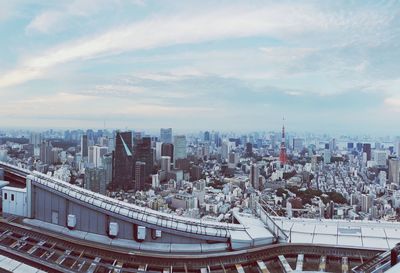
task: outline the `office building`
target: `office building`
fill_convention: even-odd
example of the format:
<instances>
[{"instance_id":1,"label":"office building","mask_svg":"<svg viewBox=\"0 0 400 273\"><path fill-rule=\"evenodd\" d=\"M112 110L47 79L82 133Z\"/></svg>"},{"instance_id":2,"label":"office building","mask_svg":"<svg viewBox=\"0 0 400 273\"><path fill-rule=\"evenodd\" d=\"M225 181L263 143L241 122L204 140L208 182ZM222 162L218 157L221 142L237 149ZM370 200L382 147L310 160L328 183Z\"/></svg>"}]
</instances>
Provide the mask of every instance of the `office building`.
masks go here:
<instances>
[{"instance_id":1,"label":"office building","mask_svg":"<svg viewBox=\"0 0 400 273\"><path fill-rule=\"evenodd\" d=\"M386 151L376 150L373 153L373 160L377 166L384 167L387 165L387 155Z\"/></svg>"},{"instance_id":2,"label":"office building","mask_svg":"<svg viewBox=\"0 0 400 273\"><path fill-rule=\"evenodd\" d=\"M161 159L161 170L166 172L170 172L171 168L171 158L168 156L162 156Z\"/></svg>"},{"instance_id":3,"label":"office building","mask_svg":"<svg viewBox=\"0 0 400 273\"><path fill-rule=\"evenodd\" d=\"M106 173L104 168L103 167L97 168L90 164L89 166L85 168L84 184L84 188L89 190L103 194L107 193L106 192Z\"/></svg>"},{"instance_id":4,"label":"office building","mask_svg":"<svg viewBox=\"0 0 400 273\"><path fill-rule=\"evenodd\" d=\"M245 153L247 157L251 157L253 154L253 144L248 142L247 144L246 142L246 148Z\"/></svg>"},{"instance_id":5,"label":"office building","mask_svg":"<svg viewBox=\"0 0 400 273\"><path fill-rule=\"evenodd\" d=\"M174 145L169 143L163 143L161 147L161 156L169 156L171 158L171 162L174 162Z\"/></svg>"},{"instance_id":6,"label":"office building","mask_svg":"<svg viewBox=\"0 0 400 273\"><path fill-rule=\"evenodd\" d=\"M51 164L52 162L53 155L52 150L53 147L52 147L51 143L47 141L43 141L40 146L40 161L44 164Z\"/></svg>"},{"instance_id":7,"label":"office building","mask_svg":"<svg viewBox=\"0 0 400 273\"><path fill-rule=\"evenodd\" d=\"M371 195L363 194L361 196L361 210L366 213L368 213L370 208L372 207L373 203L373 197Z\"/></svg>"},{"instance_id":8,"label":"office building","mask_svg":"<svg viewBox=\"0 0 400 273\"><path fill-rule=\"evenodd\" d=\"M40 145L42 142L42 135L40 133L32 132L30 135L29 143L34 145L36 147L40 146Z\"/></svg>"},{"instance_id":9,"label":"office building","mask_svg":"<svg viewBox=\"0 0 400 273\"><path fill-rule=\"evenodd\" d=\"M103 161L102 165L105 170L106 184L107 185L109 185L112 181L112 153L108 153L103 156Z\"/></svg>"},{"instance_id":10,"label":"office building","mask_svg":"<svg viewBox=\"0 0 400 273\"><path fill-rule=\"evenodd\" d=\"M301 152L303 150L304 146L304 140L300 138L294 138L293 141L293 150L297 152Z\"/></svg>"},{"instance_id":11,"label":"office building","mask_svg":"<svg viewBox=\"0 0 400 273\"><path fill-rule=\"evenodd\" d=\"M367 154L367 161L370 161L371 159L372 154L371 153L371 144L369 143L364 143L363 146L363 152Z\"/></svg>"},{"instance_id":12,"label":"office building","mask_svg":"<svg viewBox=\"0 0 400 273\"><path fill-rule=\"evenodd\" d=\"M251 185L254 189L258 189L260 188L259 181L260 171L258 165L255 163L250 166L250 171L249 180Z\"/></svg>"},{"instance_id":13,"label":"office building","mask_svg":"<svg viewBox=\"0 0 400 273\"><path fill-rule=\"evenodd\" d=\"M130 189L133 187L134 161L132 150L132 132L119 132L116 134L115 145L115 150L112 155L113 159L112 169L113 171L112 186L113 189L123 188L121 189Z\"/></svg>"},{"instance_id":14,"label":"office building","mask_svg":"<svg viewBox=\"0 0 400 273\"><path fill-rule=\"evenodd\" d=\"M389 160L389 183L393 183L397 185L399 185L400 183L400 159L393 158Z\"/></svg>"},{"instance_id":15,"label":"office building","mask_svg":"<svg viewBox=\"0 0 400 273\"><path fill-rule=\"evenodd\" d=\"M86 135L82 135L81 140L81 152L82 158L87 158L88 156L88 136Z\"/></svg>"},{"instance_id":16,"label":"office building","mask_svg":"<svg viewBox=\"0 0 400 273\"><path fill-rule=\"evenodd\" d=\"M172 143L172 128L161 128L160 131L160 141L163 143Z\"/></svg>"},{"instance_id":17,"label":"office building","mask_svg":"<svg viewBox=\"0 0 400 273\"><path fill-rule=\"evenodd\" d=\"M331 162L331 156L332 158L331 151L329 149L325 149L323 156L324 162L326 164L332 163Z\"/></svg>"},{"instance_id":18,"label":"office building","mask_svg":"<svg viewBox=\"0 0 400 273\"><path fill-rule=\"evenodd\" d=\"M174 137L174 154L173 159L175 163L178 159L186 159L187 155L186 149L187 149L186 137L183 135L178 135Z\"/></svg>"},{"instance_id":19,"label":"office building","mask_svg":"<svg viewBox=\"0 0 400 273\"><path fill-rule=\"evenodd\" d=\"M108 151L108 147L94 146L93 156L94 158L94 165L95 167L99 167L103 166L103 157Z\"/></svg>"},{"instance_id":20,"label":"office building","mask_svg":"<svg viewBox=\"0 0 400 273\"><path fill-rule=\"evenodd\" d=\"M210 142L210 132L209 131L205 131L204 134L204 142Z\"/></svg>"},{"instance_id":21,"label":"office building","mask_svg":"<svg viewBox=\"0 0 400 273\"><path fill-rule=\"evenodd\" d=\"M145 189L146 171L146 162L136 161L135 166L135 190L139 191Z\"/></svg>"},{"instance_id":22,"label":"office building","mask_svg":"<svg viewBox=\"0 0 400 273\"><path fill-rule=\"evenodd\" d=\"M140 139L136 140L134 161L136 162L141 161L139 162L143 162L147 165L145 167L145 171L143 174L145 177L145 181L149 177L152 172L153 164L154 166L154 161L153 150L151 146L151 138L149 137L144 137Z\"/></svg>"}]
</instances>

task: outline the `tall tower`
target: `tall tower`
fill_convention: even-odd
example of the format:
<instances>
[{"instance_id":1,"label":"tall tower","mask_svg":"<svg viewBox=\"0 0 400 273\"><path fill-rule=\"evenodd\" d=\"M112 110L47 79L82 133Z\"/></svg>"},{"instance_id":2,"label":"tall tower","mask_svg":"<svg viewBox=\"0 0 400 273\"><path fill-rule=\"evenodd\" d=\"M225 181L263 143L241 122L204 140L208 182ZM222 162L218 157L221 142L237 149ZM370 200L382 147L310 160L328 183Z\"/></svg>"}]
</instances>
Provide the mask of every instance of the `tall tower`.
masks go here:
<instances>
[{"instance_id":1,"label":"tall tower","mask_svg":"<svg viewBox=\"0 0 400 273\"><path fill-rule=\"evenodd\" d=\"M280 155L279 160L280 158L281 165L285 165L287 161L286 149L285 142L286 142L285 135L285 128L283 124L282 131L282 139L280 149Z\"/></svg>"}]
</instances>

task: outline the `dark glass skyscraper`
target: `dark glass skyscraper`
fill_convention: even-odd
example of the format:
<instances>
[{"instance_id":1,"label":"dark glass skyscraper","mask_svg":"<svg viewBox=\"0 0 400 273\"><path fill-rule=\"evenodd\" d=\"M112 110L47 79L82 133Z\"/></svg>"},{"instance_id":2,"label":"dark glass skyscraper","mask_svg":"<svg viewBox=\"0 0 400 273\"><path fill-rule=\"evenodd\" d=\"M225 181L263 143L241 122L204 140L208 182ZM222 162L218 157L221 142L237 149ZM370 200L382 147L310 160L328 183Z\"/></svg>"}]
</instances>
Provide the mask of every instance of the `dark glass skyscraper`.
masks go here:
<instances>
[{"instance_id":1,"label":"dark glass skyscraper","mask_svg":"<svg viewBox=\"0 0 400 273\"><path fill-rule=\"evenodd\" d=\"M135 164L135 190L144 190L145 188L146 173L146 169L147 165L145 162L137 161Z\"/></svg>"},{"instance_id":2,"label":"dark glass skyscraper","mask_svg":"<svg viewBox=\"0 0 400 273\"><path fill-rule=\"evenodd\" d=\"M87 157L88 157L88 136L86 135L82 135L81 140L81 152L82 158Z\"/></svg>"},{"instance_id":3,"label":"dark glass skyscraper","mask_svg":"<svg viewBox=\"0 0 400 273\"><path fill-rule=\"evenodd\" d=\"M134 159L132 151L132 132L119 132L116 134L115 145L115 151L113 151L113 165L112 188L115 189L121 188L124 189L129 189L133 188L134 163Z\"/></svg>"},{"instance_id":4,"label":"dark glass skyscraper","mask_svg":"<svg viewBox=\"0 0 400 273\"><path fill-rule=\"evenodd\" d=\"M371 144L369 143L364 143L363 146L363 153L364 151L367 155L367 159L368 161L371 160Z\"/></svg>"},{"instance_id":5,"label":"dark glass skyscraper","mask_svg":"<svg viewBox=\"0 0 400 273\"><path fill-rule=\"evenodd\" d=\"M174 152L174 148L173 144L167 143L163 143L161 147L161 156L169 156L171 158L171 162L175 162L173 160L175 159L173 158Z\"/></svg>"},{"instance_id":6,"label":"dark glass skyscraper","mask_svg":"<svg viewBox=\"0 0 400 273\"><path fill-rule=\"evenodd\" d=\"M144 176L146 180L148 178L152 171L153 165L153 153L151 145L151 138L149 137L144 137L138 140L135 146L135 157L134 155L135 162L144 162L145 164Z\"/></svg>"}]
</instances>

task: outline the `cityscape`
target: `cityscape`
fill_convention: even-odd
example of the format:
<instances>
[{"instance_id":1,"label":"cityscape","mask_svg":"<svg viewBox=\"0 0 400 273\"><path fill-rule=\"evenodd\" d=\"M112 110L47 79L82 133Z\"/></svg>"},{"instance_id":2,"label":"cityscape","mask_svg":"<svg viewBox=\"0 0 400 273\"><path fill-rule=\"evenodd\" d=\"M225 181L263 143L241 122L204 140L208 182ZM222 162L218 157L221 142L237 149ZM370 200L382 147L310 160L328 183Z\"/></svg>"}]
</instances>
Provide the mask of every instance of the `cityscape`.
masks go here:
<instances>
[{"instance_id":1,"label":"cityscape","mask_svg":"<svg viewBox=\"0 0 400 273\"><path fill-rule=\"evenodd\" d=\"M178 273L400 273L400 99L398 87L400 80L400 1L213 1L96 0L50 1L19 0L0 2L0 249L0 272Z\"/></svg>"},{"instance_id":2,"label":"cityscape","mask_svg":"<svg viewBox=\"0 0 400 273\"><path fill-rule=\"evenodd\" d=\"M399 221L400 195L400 137L360 137L340 136L336 138L324 135L286 133L284 126L281 132L257 132L241 135L211 131L207 131L183 135L173 135L173 128L161 128L158 136L135 131L103 130L76 130L33 132L23 130L1 131L0 160L27 170L40 172L86 189L130 203L168 213L220 222L232 222L232 212L235 208L251 213L255 208L255 202L267 202L279 216L321 219L376 220Z\"/></svg>"}]
</instances>

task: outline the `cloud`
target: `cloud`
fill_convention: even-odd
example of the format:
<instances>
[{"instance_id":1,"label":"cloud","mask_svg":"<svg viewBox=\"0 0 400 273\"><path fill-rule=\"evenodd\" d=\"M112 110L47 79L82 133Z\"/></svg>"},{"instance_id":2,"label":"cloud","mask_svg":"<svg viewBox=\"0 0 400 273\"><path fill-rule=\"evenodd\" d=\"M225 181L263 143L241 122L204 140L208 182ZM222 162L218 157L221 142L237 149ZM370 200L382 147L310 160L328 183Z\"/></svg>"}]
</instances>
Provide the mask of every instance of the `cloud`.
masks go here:
<instances>
[{"instance_id":1,"label":"cloud","mask_svg":"<svg viewBox=\"0 0 400 273\"><path fill-rule=\"evenodd\" d=\"M37 16L30 22L26 28L26 32L30 33L31 32L33 31L45 33L49 33L50 31L54 31L54 29L59 28L61 27L61 23L64 17L66 17L66 14L60 11L45 11Z\"/></svg>"},{"instance_id":2,"label":"cloud","mask_svg":"<svg viewBox=\"0 0 400 273\"><path fill-rule=\"evenodd\" d=\"M272 4L257 7L241 5L228 7L221 7L211 11L201 13L170 16L154 16L133 24L115 28L89 38L85 38L65 43L47 50L42 53L30 58L13 71L6 73L0 79L0 88L25 82L31 80L33 75L26 76L20 71L31 70L37 70L36 78L44 75L43 71L57 65L74 61L82 61L90 59L124 52L183 44L201 43L209 41L265 35L280 38L295 37L300 34L313 32L336 31L340 30L345 26L353 29L371 27L387 23L387 20L382 19L379 15L359 13L355 12L351 17L338 16L333 13L322 12L312 5L280 4ZM38 29L47 30L49 25L55 18L54 14L41 15L31 23ZM11 82L6 79L12 74L16 80Z\"/></svg>"},{"instance_id":3,"label":"cloud","mask_svg":"<svg viewBox=\"0 0 400 273\"><path fill-rule=\"evenodd\" d=\"M109 12L113 12L113 10L120 7L125 8L121 1L117 0L73 0L75 1L61 2L57 3L55 7L43 10L36 15L26 27L25 31L30 34L37 33L46 34L55 33L67 28L74 20L78 20L98 13L103 10L107 10ZM132 1L125 1L124 4L139 6L144 6L146 2L139 0L134 0Z\"/></svg>"},{"instance_id":4,"label":"cloud","mask_svg":"<svg viewBox=\"0 0 400 273\"><path fill-rule=\"evenodd\" d=\"M398 113L400 110L400 98L396 97L389 97L384 100L385 105L391 107L395 107Z\"/></svg>"}]
</instances>

